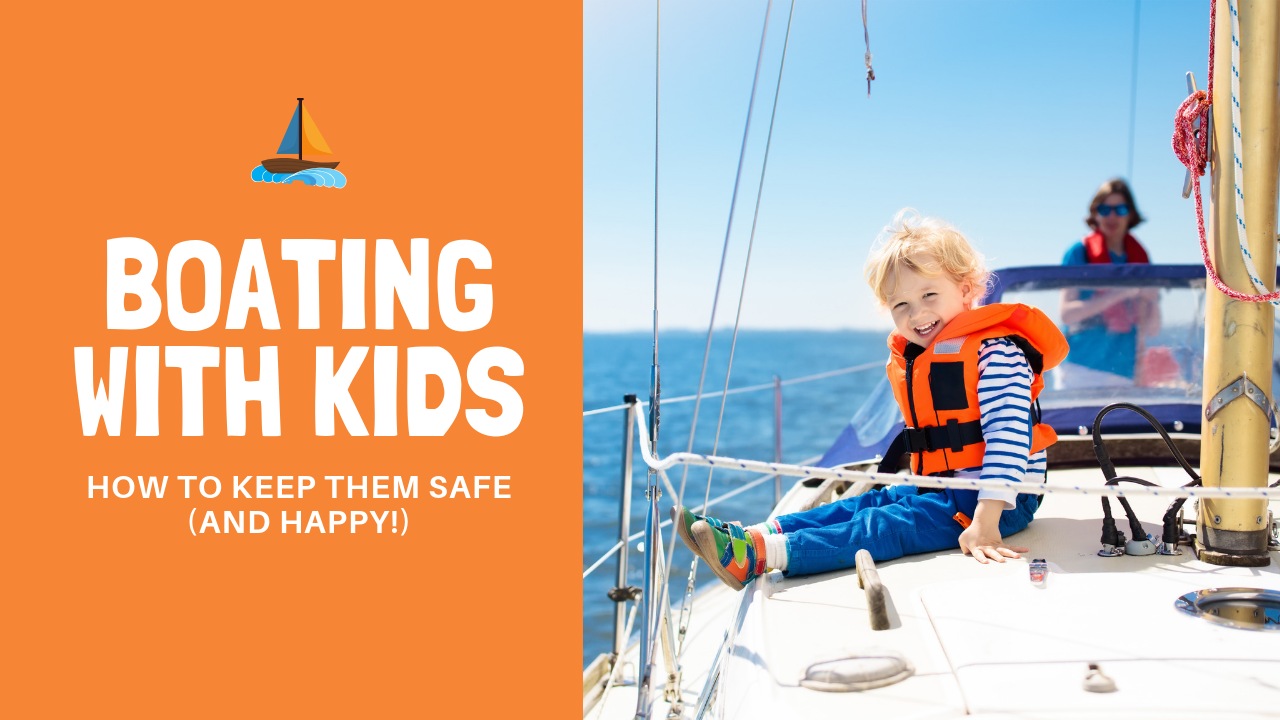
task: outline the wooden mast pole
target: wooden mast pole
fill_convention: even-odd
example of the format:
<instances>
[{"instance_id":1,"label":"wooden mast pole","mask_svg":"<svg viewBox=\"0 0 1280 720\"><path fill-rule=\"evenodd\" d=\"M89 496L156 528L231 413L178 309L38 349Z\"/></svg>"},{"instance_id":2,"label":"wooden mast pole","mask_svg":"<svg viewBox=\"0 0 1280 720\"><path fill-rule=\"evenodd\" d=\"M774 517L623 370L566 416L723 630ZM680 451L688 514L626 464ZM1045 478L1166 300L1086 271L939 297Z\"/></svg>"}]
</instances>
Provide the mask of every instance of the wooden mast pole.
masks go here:
<instances>
[{"instance_id":1,"label":"wooden mast pole","mask_svg":"<svg viewBox=\"0 0 1280 720\"><path fill-rule=\"evenodd\" d=\"M298 159L302 161L302 146L303 128L302 105L303 98L299 97L298 99L298 118L299 122L298 133Z\"/></svg>"},{"instance_id":2,"label":"wooden mast pole","mask_svg":"<svg viewBox=\"0 0 1280 720\"><path fill-rule=\"evenodd\" d=\"M1250 252L1261 280L1272 288L1276 273L1277 161L1280 157L1280 115L1277 111L1277 83L1280 78L1280 6L1273 0L1235 0L1239 17L1239 69L1244 211ZM1212 259L1223 281L1236 291L1257 294L1243 262L1237 229L1232 107L1232 26L1228 1L1217 0L1212 151L1212 199L1209 242ZM1269 398L1273 398L1272 375L1274 308L1268 303L1242 302L1226 297L1209 282L1207 289L1203 393L1204 407L1210 408L1218 393L1245 375ZM1225 402L1212 418L1203 421L1201 437L1201 471L1205 487L1263 487L1268 483L1270 422L1258 405L1243 398L1238 402ZM1197 522L1199 559L1218 565L1267 566L1268 509L1266 500L1201 499Z\"/></svg>"}]
</instances>

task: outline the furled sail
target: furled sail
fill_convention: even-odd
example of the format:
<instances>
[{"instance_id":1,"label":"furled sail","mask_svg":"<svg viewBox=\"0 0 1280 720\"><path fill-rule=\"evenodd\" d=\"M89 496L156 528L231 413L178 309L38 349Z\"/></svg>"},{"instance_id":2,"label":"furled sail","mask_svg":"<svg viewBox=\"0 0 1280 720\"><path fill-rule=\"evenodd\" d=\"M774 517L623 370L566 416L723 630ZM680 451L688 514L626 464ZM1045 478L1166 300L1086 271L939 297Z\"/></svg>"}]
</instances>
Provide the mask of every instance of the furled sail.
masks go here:
<instances>
[{"instance_id":1,"label":"furled sail","mask_svg":"<svg viewBox=\"0 0 1280 720\"><path fill-rule=\"evenodd\" d=\"M309 154L313 155L322 154L329 155L333 154L307 110L300 105L295 110L278 150L277 154ZM301 144L298 143L301 124Z\"/></svg>"}]
</instances>

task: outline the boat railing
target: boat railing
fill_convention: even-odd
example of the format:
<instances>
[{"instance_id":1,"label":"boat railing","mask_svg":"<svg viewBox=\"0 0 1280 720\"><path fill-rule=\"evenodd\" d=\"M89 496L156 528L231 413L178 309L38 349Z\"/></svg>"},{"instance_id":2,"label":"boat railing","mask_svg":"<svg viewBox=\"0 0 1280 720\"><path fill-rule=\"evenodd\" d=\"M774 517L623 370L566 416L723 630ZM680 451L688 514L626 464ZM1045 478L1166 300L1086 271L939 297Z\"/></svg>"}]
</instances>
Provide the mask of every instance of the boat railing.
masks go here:
<instances>
[{"instance_id":1,"label":"boat railing","mask_svg":"<svg viewBox=\"0 0 1280 720\"><path fill-rule=\"evenodd\" d=\"M774 461L781 461L782 411L781 387L817 381L852 373L885 367L883 362L873 362L785 380L775 377L772 382L734 388L725 392L703 393L703 399L774 389ZM630 492L634 452L632 430L633 417L629 414L624 420L623 452L623 489L620 499L620 540L582 572L584 579L627 544L643 537L644 531L628 535L630 515ZM771 479L775 480L775 504L780 498L781 475L766 475L714 498L692 510L697 513L756 487ZM628 401L618 405L583 411L584 417L648 406L647 402L637 399L632 395L626 395ZM698 395L689 395L662 399L663 405L694 401ZM800 461L800 465L807 465L820 459L821 455ZM668 520L661 523L660 527L668 527L672 521ZM668 489L674 498L674 490Z\"/></svg>"},{"instance_id":2,"label":"boat railing","mask_svg":"<svg viewBox=\"0 0 1280 720\"><path fill-rule=\"evenodd\" d=\"M766 475L709 500L706 505L701 505L690 509L696 513L701 513L713 506L750 490L772 479L781 479L776 475ZM623 546L621 539L582 573L584 579L616 553ZM628 544L643 537L644 532L641 531L628 535L626 539ZM820 455L800 461L800 465L806 465L821 459ZM672 524L670 519L660 522L660 527L665 528Z\"/></svg>"},{"instance_id":3,"label":"boat railing","mask_svg":"<svg viewBox=\"0 0 1280 720\"><path fill-rule=\"evenodd\" d=\"M662 546L661 531L673 523L670 519L657 523L653 512L656 496L651 499L645 529L631 534L631 501L636 427L642 428L639 433L642 457L652 458L644 429L644 414L641 409L649 404L632 395L626 395L624 404L584 411L583 418L623 410L622 473L619 506L619 539L613 546L582 572L584 579L612 557L617 556L616 586L608 594L615 603L612 664L624 653L632 631L637 608L644 603L645 636L655 632L661 635L669 681L678 678L680 647L671 647L671 615L664 563L657 560L656 550ZM848 374L883 368L883 361L877 361L784 380L775 376L771 382L701 394L703 399L746 393L773 390L774 446L774 462L782 462L782 387L824 380ZM643 593L627 584L629 545L641 538L645 538L646 570L646 586L661 586L658 598L643 598ZM774 505L781 500L781 474L767 474L713 498L693 509L696 514L773 480L774 486ZM664 469L656 473L669 496L678 501L678 495ZM662 399L664 405L698 400L698 394ZM687 610L681 609L679 640L682 646L688 617ZM610 667L604 697L616 679L617 667ZM823 456L819 455L799 461L802 466L818 461ZM689 605L692 586L692 574L684 603ZM625 607L628 600L633 602L630 621Z\"/></svg>"}]
</instances>

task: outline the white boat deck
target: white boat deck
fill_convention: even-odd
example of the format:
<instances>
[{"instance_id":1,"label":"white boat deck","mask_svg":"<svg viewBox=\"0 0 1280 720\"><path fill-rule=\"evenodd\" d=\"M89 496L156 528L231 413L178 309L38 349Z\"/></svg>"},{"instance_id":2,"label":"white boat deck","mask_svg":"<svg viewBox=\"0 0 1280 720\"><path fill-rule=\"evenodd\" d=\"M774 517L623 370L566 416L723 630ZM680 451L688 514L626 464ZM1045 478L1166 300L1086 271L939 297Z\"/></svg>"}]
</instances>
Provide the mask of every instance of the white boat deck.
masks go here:
<instances>
[{"instance_id":1,"label":"white boat deck","mask_svg":"<svg viewBox=\"0 0 1280 720\"><path fill-rule=\"evenodd\" d=\"M727 630L734 636L709 717L738 718L934 718L955 717L1080 718L1097 716L1207 718L1280 717L1280 636L1214 625L1176 610L1173 602L1184 593L1207 588L1239 586L1280 590L1280 568L1224 568L1199 562L1185 546L1181 556L1097 557L1102 520L1099 498L1079 495L1048 495L1033 524L1007 541L1032 548L1025 559L982 565L958 550L905 557L877 565L890 597L890 630L871 631L865 598L853 569L792 579L773 572L738 594L719 586L698 595L682 664L686 717L693 717L693 706ZM858 692L820 692L798 684L811 664L878 649L897 651L914 665L915 674L896 685ZM597 718L633 718L637 691L632 684L615 687L587 716ZM1167 499L1137 497L1129 500L1149 531L1158 538ZM1172 487L1187 480L1180 468L1129 468L1120 472ZM1102 485L1102 476L1097 469L1051 470L1050 483ZM1103 695L1082 689L1088 663L1098 663L1118 688ZM1043 588L1029 583L1028 558L1047 558L1052 572ZM797 485L783 500L782 510L799 507L811 491ZM624 677L634 678L635 647L625 657ZM658 701L649 717L666 718L669 706ZM1113 503L1118 525L1128 533L1122 510Z\"/></svg>"}]
</instances>

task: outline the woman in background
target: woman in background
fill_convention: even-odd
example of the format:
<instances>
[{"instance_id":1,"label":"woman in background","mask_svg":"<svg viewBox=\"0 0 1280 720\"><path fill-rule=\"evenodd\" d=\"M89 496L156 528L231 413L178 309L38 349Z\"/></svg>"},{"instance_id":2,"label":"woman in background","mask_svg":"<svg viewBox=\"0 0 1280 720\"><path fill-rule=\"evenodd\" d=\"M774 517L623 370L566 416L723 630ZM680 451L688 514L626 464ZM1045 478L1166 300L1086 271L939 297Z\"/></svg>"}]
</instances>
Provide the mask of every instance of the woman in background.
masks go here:
<instances>
[{"instance_id":1,"label":"woman in background","mask_svg":"<svg viewBox=\"0 0 1280 720\"><path fill-rule=\"evenodd\" d=\"M1142 337L1153 337L1159 330L1158 290L1150 288L1098 289L1068 288L1063 291L1061 316L1071 348L1068 358L1055 374L1055 388L1117 386L1133 385ZM1129 187L1122 179L1113 179L1103 184L1092 199L1085 221L1092 231L1068 250L1063 259L1063 265L1111 263L1149 263L1149 257L1142 245L1130 234L1130 230L1142 222Z\"/></svg>"}]
</instances>

